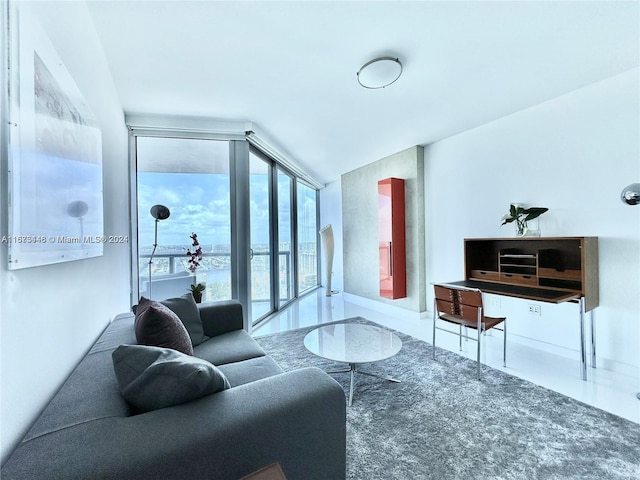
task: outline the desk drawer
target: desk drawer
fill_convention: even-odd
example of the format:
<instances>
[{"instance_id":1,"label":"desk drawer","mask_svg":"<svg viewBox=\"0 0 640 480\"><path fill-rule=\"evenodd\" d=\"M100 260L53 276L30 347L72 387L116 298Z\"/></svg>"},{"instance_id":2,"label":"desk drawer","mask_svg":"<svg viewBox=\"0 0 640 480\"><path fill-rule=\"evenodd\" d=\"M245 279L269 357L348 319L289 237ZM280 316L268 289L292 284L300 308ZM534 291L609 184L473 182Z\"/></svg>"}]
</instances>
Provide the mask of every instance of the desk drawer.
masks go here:
<instances>
[{"instance_id":1,"label":"desk drawer","mask_svg":"<svg viewBox=\"0 0 640 480\"><path fill-rule=\"evenodd\" d=\"M538 279L536 275L532 275L512 273L500 273L499 277L500 282L507 283L523 285L537 286L538 283Z\"/></svg>"},{"instance_id":2,"label":"desk drawer","mask_svg":"<svg viewBox=\"0 0 640 480\"><path fill-rule=\"evenodd\" d=\"M559 279L573 280L580 281L582 272L579 270L567 270L559 271L553 268L546 268L540 267L538 270L538 277L545 277Z\"/></svg>"},{"instance_id":3,"label":"desk drawer","mask_svg":"<svg viewBox=\"0 0 640 480\"><path fill-rule=\"evenodd\" d=\"M471 278L477 280L496 281L500 281L500 276L497 271L475 270L471 270Z\"/></svg>"}]
</instances>

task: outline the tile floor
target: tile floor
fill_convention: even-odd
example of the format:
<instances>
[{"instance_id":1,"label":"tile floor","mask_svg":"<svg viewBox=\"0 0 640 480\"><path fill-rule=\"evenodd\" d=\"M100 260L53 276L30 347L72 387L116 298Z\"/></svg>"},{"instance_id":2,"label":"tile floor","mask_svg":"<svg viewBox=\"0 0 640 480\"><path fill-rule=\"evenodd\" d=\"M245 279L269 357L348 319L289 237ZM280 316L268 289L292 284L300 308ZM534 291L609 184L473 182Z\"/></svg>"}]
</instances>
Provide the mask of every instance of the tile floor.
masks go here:
<instances>
[{"instance_id":1,"label":"tile floor","mask_svg":"<svg viewBox=\"0 0 640 480\"><path fill-rule=\"evenodd\" d=\"M492 367L527 380L640 424L640 401L635 397L640 388L638 379L600 368L588 368L588 381L581 381L578 358L572 359L557 355L507 340L507 368L502 367L502 338L500 332L485 336L482 352L482 362ZM302 298L275 315L255 329L252 334L256 336L309 326L359 316L425 341L431 343L432 323L431 319L402 318L368 308L345 299L341 293L326 298L323 289L318 289ZM476 343L472 341L463 342L463 351L459 352L458 337L438 330L437 345L475 360Z\"/></svg>"}]
</instances>

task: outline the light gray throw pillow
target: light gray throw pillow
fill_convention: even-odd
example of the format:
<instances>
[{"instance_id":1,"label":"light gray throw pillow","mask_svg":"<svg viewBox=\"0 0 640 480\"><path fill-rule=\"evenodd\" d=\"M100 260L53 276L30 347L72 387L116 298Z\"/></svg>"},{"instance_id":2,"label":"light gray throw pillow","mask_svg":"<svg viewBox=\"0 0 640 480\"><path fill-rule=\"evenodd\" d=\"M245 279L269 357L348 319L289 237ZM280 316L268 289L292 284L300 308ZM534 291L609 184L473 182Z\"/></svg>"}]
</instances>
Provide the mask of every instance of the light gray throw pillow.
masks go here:
<instances>
[{"instance_id":1,"label":"light gray throw pillow","mask_svg":"<svg viewBox=\"0 0 640 480\"><path fill-rule=\"evenodd\" d=\"M166 306L176 314L184 325L190 337L193 346L198 345L208 338L204 334L203 326L197 305L191 293L188 293L180 297L163 300L160 303Z\"/></svg>"},{"instance_id":2,"label":"light gray throw pillow","mask_svg":"<svg viewBox=\"0 0 640 480\"><path fill-rule=\"evenodd\" d=\"M205 360L184 354L173 349L139 345L121 345L112 354L114 369L123 397L140 413L177 405L226 389L230 387L228 380L218 368Z\"/></svg>"}]
</instances>

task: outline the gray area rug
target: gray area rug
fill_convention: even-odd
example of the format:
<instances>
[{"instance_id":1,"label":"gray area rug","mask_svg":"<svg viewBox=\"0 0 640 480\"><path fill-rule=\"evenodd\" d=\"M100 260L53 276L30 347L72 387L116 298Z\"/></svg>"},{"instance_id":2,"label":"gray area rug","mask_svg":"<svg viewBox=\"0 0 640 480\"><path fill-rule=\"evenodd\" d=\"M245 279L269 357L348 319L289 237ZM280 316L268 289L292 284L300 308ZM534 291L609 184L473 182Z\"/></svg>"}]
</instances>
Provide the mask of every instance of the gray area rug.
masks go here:
<instances>
[{"instance_id":1,"label":"gray area rug","mask_svg":"<svg viewBox=\"0 0 640 480\"><path fill-rule=\"evenodd\" d=\"M402 349L395 357L362 367L368 371L392 376L402 381L395 383L363 375L356 375L356 384L352 407L347 407L347 478L351 480L429 479L640 479L640 425L515 377L484 366L481 382L476 377L475 362L438 347L435 363L431 357L432 345L396 331L403 343ZM303 345L303 337L315 326L256 338L262 347L287 371L307 366L317 366L327 371L340 369L343 365L312 355ZM348 393L349 373L332 375ZM373 323L359 317L347 321Z\"/></svg>"}]
</instances>

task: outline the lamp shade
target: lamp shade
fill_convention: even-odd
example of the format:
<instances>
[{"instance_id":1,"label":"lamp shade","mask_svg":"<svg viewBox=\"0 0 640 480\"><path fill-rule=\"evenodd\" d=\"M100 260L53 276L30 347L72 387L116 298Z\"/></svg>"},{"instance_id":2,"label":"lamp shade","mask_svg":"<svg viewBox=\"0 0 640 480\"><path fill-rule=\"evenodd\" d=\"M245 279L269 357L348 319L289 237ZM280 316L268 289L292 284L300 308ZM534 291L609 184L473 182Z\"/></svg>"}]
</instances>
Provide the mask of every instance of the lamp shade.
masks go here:
<instances>
[{"instance_id":1,"label":"lamp shade","mask_svg":"<svg viewBox=\"0 0 640 480\"><path fill-rule=\"evenodd\" d=\"M150 210L151 216L157 220L164 220L170 217L170 211L166 206L162 205L154 205Z\"/></svg>"},{"instance_id":2,"label":"lamp shade","mask_svg":"<svg viewBox=\"0 0 640 480\"><path fill-rule=\"evenodd\" d=\"M383 88L395 82L400 76L403 70L402 65L398 58L390 57L379 57L364 64L357 73L358 81L363 87L370 89L376 89Z\"/></svg>"},{"instance_id":3,"label":"lamp shade","mask_svg":"<svg viewBox=\"0 0 640 480\"><path fill-rule=\"evenodd\" d=\"M88 205L85 201L77 200L79 201L74 201L69 204L67 208L67 212L71 217L80 218L84 216L88 211Z\"/></svg>"},{"instance_id":4,"label":"lamp shade","mask_svg":"<svg viewBox=\"0 0 640 480\"><path fill-rule=\"evenodd\" d=\"M635 205L640 204L640 183L634 183L624 188L621 193L620 197L623 203L630 205Z\"/></svg>"}]
</instances>

